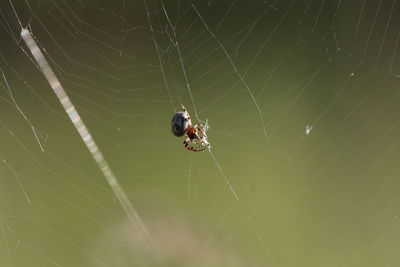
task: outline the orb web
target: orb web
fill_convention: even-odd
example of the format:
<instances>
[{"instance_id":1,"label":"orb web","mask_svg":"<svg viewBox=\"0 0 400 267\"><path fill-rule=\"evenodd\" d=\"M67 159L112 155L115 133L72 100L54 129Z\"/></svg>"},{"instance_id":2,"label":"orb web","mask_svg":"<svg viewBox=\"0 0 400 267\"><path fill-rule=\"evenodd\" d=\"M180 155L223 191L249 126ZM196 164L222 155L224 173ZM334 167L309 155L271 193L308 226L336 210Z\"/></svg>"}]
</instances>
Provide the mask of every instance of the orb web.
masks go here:
<instances>
[{"instance_id":1,"label":"orb web","mask_svg":"<svg viewBox=\"0 0 400 267\"><path fill-rule=\"evenodd\" d=\"M167 266L172 263L178 266L393 266L400 261L397 255L399 220L398 168L399 122L399 22L396 15L400 10L399 1L286 0L282 1L199 1L123 0L119 1L83 0L63 1L11 0L0 3L0 88L1 187L0 226L0 266ZM143 245L145 241L131 226L123 210L50 87L20 36L22 27L29 30L77 110L158 248L159 258ZM210 127L207 133L212 150L196 153L185 150L181 138L174 137L170 130L170 119L182 104L187 108L194 122L207 122Z\"/></svg>"}]
</instances>

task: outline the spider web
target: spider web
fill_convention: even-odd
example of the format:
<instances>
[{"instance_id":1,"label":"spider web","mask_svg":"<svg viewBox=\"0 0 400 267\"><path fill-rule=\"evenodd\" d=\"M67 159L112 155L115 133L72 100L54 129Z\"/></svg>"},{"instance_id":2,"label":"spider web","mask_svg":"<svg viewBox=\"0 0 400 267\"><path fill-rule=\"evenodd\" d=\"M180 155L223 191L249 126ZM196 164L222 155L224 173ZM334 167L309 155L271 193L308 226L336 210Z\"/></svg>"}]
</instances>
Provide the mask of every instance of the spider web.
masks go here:
<instances>
[{"instance_id":1,"label":"spider web","mask_svg":"<svg viewBox=\"0 0 400 267\"><path fill-rule=\"evenodd\" d=\"M0 241L0 266L393 266L400 262L397 251L399 233L398 153L399 140L399 55L400 23L397 15L400 10L400 1L287 0L283 1L175 1L20 0L0 3L0 100L1 172ZM23 27L30 31L146 227L157 251L146 246L147 241L133 228L114 194L20 36ZM172 136L169 121L182 103L188 109L194 123L207 121L210 126L207 134L213 150L198 153L184 150L181 139Z\"/></svg>"}]
</instances>

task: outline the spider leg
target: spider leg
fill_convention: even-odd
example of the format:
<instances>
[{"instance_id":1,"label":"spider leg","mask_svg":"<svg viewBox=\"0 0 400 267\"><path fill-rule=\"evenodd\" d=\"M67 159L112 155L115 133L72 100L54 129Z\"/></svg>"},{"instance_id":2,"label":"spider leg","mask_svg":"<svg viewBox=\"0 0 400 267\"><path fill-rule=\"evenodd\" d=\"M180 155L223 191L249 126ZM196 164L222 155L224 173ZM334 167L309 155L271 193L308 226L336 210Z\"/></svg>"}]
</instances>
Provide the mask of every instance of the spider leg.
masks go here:
<instances>
[{"instance_id":1,"label":"spider leg","mask_svg":"<svg viewBox=\"0 0 400 267\"><path fill-rule=\"evenodd\" d=\"M201 123L198 123L192 127L197 131L195 132L199 131L202 135L202 138L200 138L197 134L196 132L195 137L199 142L201 142L205 147L209 147L210 145L207 140L207 138L208 138L206 134L203 130L202 125Z\"/></svg>"},{"instance_id":2,"label":"spider leg","mask_svg":"<svg viewBox=\"0 0 400 267\"><path fill-rule=\"evenodd\" d=\"M206 147L200 148L199 149L194 147L189 144L190 138L186 137L186 138L183 142L184 147L188 150L196 152L198 152L202 151L206 149Z\"/></svg>"},{"instance_id":3,"label":"spider leg","mask_svg":"<svg viewBox=\"0 0 400 267\"><path fill-rule=\"evenodd\" d=\"M198 131L206 138L207 138L207 136L204 130L203 131L203 127L202 123L198 123L194 125L193 128L194 128Z\"/></svg>"},{"instance_id":4,"label":"spider leg","mask_svg":"<svg viewBox=\"0 0 400 267\"><path fill-rule=\"evenodd\" d=\"M198 128L198 132L199 130L206 139L207 137L207 136L203 129L204 128Z\"/></svg>"}]
</instances>

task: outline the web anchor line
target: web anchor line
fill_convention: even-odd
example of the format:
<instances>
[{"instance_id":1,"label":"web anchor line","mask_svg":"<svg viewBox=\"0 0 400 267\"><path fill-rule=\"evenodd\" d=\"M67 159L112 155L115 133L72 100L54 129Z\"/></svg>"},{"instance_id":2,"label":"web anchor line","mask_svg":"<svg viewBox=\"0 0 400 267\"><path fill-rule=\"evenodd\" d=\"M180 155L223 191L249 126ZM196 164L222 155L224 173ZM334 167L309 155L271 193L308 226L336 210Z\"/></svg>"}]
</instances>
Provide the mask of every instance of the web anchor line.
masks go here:
<instances>
[{"instance_id":1,"label":"web anchor line","mask_svg":"<svg viewBox=\"0 0 400 267\"><path fill-rule=\"evenodd\" d=\"M145 238L153 249L157 252L156 247L144 223L138 213L129 200L126 194L120 185L117 179L93 138L61 84L53 71L44 56L28 29L22 29L21 36L29 49L40 68L43 74L53 90L85 144L99 168L103 174L114 193L124 210L129 220L133 225Z\"/></svg>"}]
</instances>

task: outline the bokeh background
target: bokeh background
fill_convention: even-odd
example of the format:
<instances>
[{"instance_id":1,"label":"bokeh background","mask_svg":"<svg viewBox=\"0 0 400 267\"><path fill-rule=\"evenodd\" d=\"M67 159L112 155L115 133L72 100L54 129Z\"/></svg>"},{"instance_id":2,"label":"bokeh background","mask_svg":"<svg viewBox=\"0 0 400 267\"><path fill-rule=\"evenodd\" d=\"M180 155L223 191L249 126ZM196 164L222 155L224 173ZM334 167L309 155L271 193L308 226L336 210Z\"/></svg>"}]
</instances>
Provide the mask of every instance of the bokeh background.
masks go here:
<instances>
[{"instance_id":1,"label":"bokeh background","mask_svg":"<svg viewBox=\"0 0 400 267\"><path fill-rule=\"evenodd\" d=\"M396 266L400 265L399 133L400 38L399 1L285 0L276 1L214 0L203 1L166 0L12 0L0 2L0 73L0 266L356 266ZM154 251L132 227L105 180L20 37L21 26L30 30L95 139L132 203L144 221L156 246ZM185 150L180 139L170 132L170 119L183 103L195 122L208 120L211 151L196 153ZM305 135L306 125L313 126L309 135Z\"/></svg>"}]
</instances>

